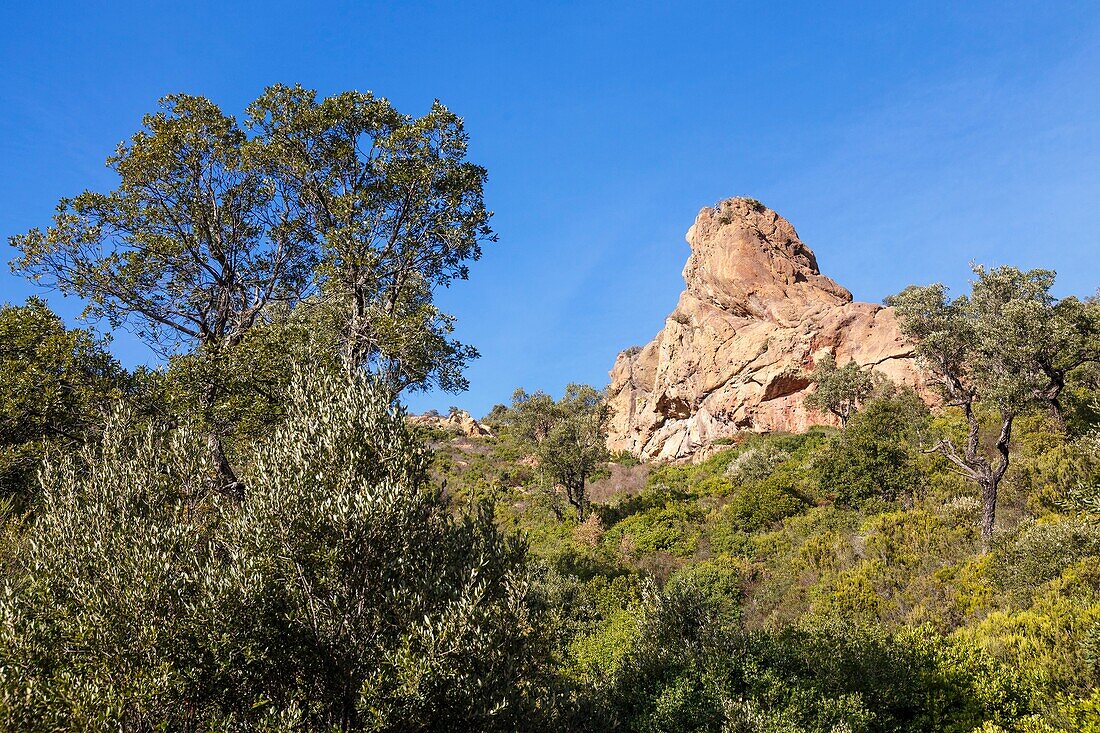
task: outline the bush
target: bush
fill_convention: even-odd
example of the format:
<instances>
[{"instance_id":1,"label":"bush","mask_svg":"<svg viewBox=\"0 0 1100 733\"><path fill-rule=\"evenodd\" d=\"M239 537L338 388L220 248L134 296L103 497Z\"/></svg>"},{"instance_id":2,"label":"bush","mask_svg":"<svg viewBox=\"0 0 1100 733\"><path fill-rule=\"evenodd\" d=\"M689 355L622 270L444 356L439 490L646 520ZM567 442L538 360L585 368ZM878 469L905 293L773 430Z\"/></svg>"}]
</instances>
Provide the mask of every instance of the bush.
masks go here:
<instances>
[{"instance_id":1,"label":"bush","mask_svg":"<svg viewBox=\"0 0 1100 733\"><path fill-rule=\"evenodd\" d=\"M721 612L709 594L685 581L646 602L634 644L621 663L608 696L607 718L621 720L621 730L654 731L787 731L830 733L834 731L950 731L968 733L987 722L1008 726L1031 711L1031 688L1010 669L984 659L977 651L923 628L891 633L880 630L840 625L749 633L725 628L719 621Z\"/></svg>"},{"instance_id":2,"label":"bush","mask_svg":"<svg viewBox=\"0 0 1100 733\"><path fill-rule=\"evenodd\" d=\"M790 481L783 477L773 476L772 478L751 487L744 487L735 492L727 505L720 510L718 523L727 523L747 531L755 531L770 527L782 519L802 512L807 506L803 500L794 494L794 489Z\"/></svg>"},{"instance_id":3,"label":"bush","mask_svg":"<svg viewBox=\"0 0 1100 733\"><path fill-rule=\"evenodd\" d=\"M613 526L606 534L606 540L623 547L634 557L657 552L666 552L681 558L690 557L695 551L704 514L694 502L679 501L631 515Z\"/></svg>"},{"instance_id":4,"label":"bush","mask_svg":"<svg viewBox=\"0 0 1100 733\"><path fill-rule=\"evenodd\" d=\"M314 730L395 730L414 720L427 729L513 730L527 720L542 657L532 629L521 545L502 539L485 512L455 518L441 495L425 485L427 458L381 390L337 377L305 376L295 379L287 422L257 448L247 466L247 499L239 505L210 490L205 444L189 429L130 438L109 430L83 474L71 458L51 464L43 478L44 501L19 562L7 570L0 596L0 718L19 730L114 729L220 730L268 726Z\"/></svg>"},{"instance_id":5,"label":"bush","mask_svg":"<svg viewBox=\"0 0 1100 733\"><path fill-rule=\"evenodd\" d=\"M1038 587L1061 574L1064 569L1086 558L1093 557L1100 558L1100 524L1087 518L1055 515L1040 521L1029 520L1023 523L1013 532L1001 538L994 550L990 575L1001 591L1024 603Z\"/></svg>"},{"instance_id":6,"label":"bush","mask_svg":"<svg viewBox=\"0 0 1100 733\"><path fill-rule=\"evenodd\" d=\"M764 480L771 476L775 469L790 458L790 454L771 443L763 443L759 446L750 446L744 449L728 466L725 475L737 484L753 484Z\"/></svg>"},{"instance_id":7,"label":"bush","mask_svg":"<svg viewBox=\"0 0 1100 733\"><path fill-rule=\"evenodd\" d=\"M853 416L844 432L835 437L817 463L820 491L835 495L838 502L845 505L858 506L869 500L893 501L906 492L917 493L922 477L919 467L918 433L927 426L930 417L927 409L914 393L908 391L870 401L861 412Z\"/></svg>"}]
</instances>

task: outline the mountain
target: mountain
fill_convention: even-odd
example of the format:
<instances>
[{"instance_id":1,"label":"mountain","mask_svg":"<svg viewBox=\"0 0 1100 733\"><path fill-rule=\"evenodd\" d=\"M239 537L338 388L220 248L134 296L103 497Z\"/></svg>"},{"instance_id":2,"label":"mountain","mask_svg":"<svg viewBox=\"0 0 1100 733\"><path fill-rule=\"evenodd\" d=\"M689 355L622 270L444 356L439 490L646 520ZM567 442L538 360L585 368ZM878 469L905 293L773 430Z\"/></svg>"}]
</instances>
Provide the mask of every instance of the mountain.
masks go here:
<instances>
[{"instance_id":1,"label":"mountain","mask_svg":"<svg viewBox=\"0 0 1100 733\"><path fill-rule=\"evenodd\" d=\"M609 400L614 412L609 437L610 449L626 451L642 459L685 459L715 441L745 431L802 431L814 424L832 423L832 417L811 411L803 405L815 361L830 352L840 365L852 360L901 384L918 385L919 379L910 344L901 333L891 308L853 301L851 292L820 272L815 255L785 218L751 198L732 198L701 210L686 236L691 252L682 274L686 286L663 328L649 344L620 352L610 375Z\"/></svg>"}]
</instances>

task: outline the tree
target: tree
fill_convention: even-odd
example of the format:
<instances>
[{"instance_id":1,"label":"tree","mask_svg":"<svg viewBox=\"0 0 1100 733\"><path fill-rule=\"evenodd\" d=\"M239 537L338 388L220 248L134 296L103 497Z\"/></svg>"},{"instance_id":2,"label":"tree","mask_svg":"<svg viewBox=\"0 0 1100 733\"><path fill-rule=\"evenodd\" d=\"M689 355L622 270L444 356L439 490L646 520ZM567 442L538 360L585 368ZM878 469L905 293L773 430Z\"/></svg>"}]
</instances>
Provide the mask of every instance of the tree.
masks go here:
<instances>
[{"instance_id":1,"label":"tree","mask_svg":"<svg viewBox=\"0 0 1100 733\"><path fill-rule=\"evenodd\" d=\"M949 300L944 285L912 286L887 301L894 306L904 333L916 341L916 355L947 404L961 410L968 426L964 442L943 436L932 449L943 454L956 472L979 484L982 504L981 534L984 548L988 548L994 528L998 487L1009 465L1013 423L1019 414L1032 406L1056 406L1066 374L1077 366L1100 357L1092 331L1091 310L1085 318L1074 298L1058 302L1049 294L1056 274L1048 270L1023 271L1005 266L989 270L975 265L971 295ZM982 446L978 405L985 405L998 417L999 427L990 456Z\"/></svg>"},{"instance_id":2,"label":"tree","mask_svg":"<svg viewBox=\"0 0 1100 733\"><path fill-rule=\"evenodd\" d=\"M585 489L587 479L610 457L606 445L610 410L605 402L603 394L588 385L570 384L561 400L556 402L547 394L539 392L530 395L521 389L516 391L507 421L523 441L533 448L539 462L539 470L547 478L564 489L567 501L575 508L579 521L585 521L588 505Z\"/></svg>"},{"instance_id":3,"label":"tree","mask_svg":"<svg viewBox=\"0 0 1100 733\"><path fill-rule=\"evenodd\" d=\"M1071 296L1058 300L1050 299L1042 304L1043 308L1031 317L1041 325L1041 342L1029 345L1033 352L1034 363L1041 371L1046 380L1040 379L1036 397L1046 402L1057 425L1065 432L1066 428L1065 411L1061 401L1068 379L1083 366L1100 362L1100 302L1095 297L1083 300ZM1013 273L1001 273L997 285L1001 291L1010 293L1017 283ZM992 281L995 276L995 272L987 276ZM1000 294L1001 300L1007 296Z\"/></svg>"},{"instance_id":4,"label":"tree","mask_svg":"<svg viewBox=\"0 0 1100 733\"><path fill-rule=\"evenodd\" d=\"M919 463L921 439L930 421L929 409L913 390L906 389L869 400L861 411L852 417L846 430L832 439L827 450L817 460L819 486L824 492L835 493L838 503L855 507L870 499L893 501L906 490L915 493L921 477Z\"/></svg>"},{"instance_id":5,"label":"tree","mask_svg":"<svg viewBox=\"0 0 1100 733\"><path fill-rule=\"evenodd\" d=\"M292 376L303 363L322 369L339 369L330 314L316 297L310 297L292 309L279 304L270 306L261 318L233 348L218 353L201 350L173 355L163 367L145 375L149 401L161 420L170 423L186 422L194 428L221 437L230 462L236 466L247 452L250 443L265 436L285 419ZM195 385L217 384L218 400L208 404L202 392L196 392Z\"/></svg>"},{"instance_id":6,"label":"tree","mask_svg":"<svg viewBox=\"0 0 1100 733\"><path fill-rule=\"evenodd\" d=\"M537 632L522 543L502 536L486 511L456 516L439 490L426 483L429 457L390 402L389 391L363 380L308 370L293 380L286 423L258 443L242 471L251 491L243 504L208 490L202 476L211 467L203 435L186 426L137 434L116 422L91 449L87 469L64 457L50 462L43 476L43 507L16 556L6 563L0 580L0 718L14 729L32 731L75 730L467 730L512 731L530 727L546 655Z\"/></svg>"},{"instance_id":7,"label":"tree","mask_svg":"<svg viewBox=\"0 0 1100 733\"><path fill-rule=\"evenodd\" d=\"M87 300L86 316L106 318L115 328L129 322L155 351L164 357L195 348L213 359L239 344L271 303L296 304L309 286L317 259L308 237L305 220L286 197L284 187L253 165L251 144L237 122L201 96L171 95L162 99L162 111L144 118L144 126L107 161L119 176L119 187L108 193L87 192L61 201L52 226L44 232L36 229L10 240L22 255L12 267L41 283ZM240 496L244 490L225 454L221 436L212 432L208 442L226 492ZM218 380L207 380L196 387L204 409L211 410L221 396Z\"/></svg>"},{"instance_id":8,"label":"tree","mask_svg":"<svg viewBox=\"0 0 1100 733\"><path fill-rule=\"evenodd\" d=\"M842 430L846 427L851 416L873 392L874 384L871 374L865 371L853 360L842 367L838 367L835 358L832 354L827 354L817 361L811 380L816 386L816 390L806 398L805 404L812 409L825 410L839 417Z\"/></svg>"},{"instance_id":9,"label":"tree","mask_svg":"<svg viewBox=\"0 0 1100 733\"><path fill-rule=\"evenodd\" d=\"M116 399L130 391L130 380L125 371L93 334L81 329L68 329L40 298L29 298L23 306L0 306L0 499L12 499L16 509L27 509L36 483L35 477L48 445L71 449L80 445L91 431L100 426Z\"/></svg>"},{"instance_id":10,"label":"tree","mask_svg":"<svg viewBox=\"0 0 1100 733\"><path fill-rule=\"evenodd\" d=\"M387 100L369 93L347 92L318 101L314 91L275 84L249 107L249 125L260 134L265 170L284 185L323 254L323 293L342 308L343 357L348 370L368 366L396 391L436 386L451 392L466 389L462 368L478 353L450 338L454 319L432 306L432 290L468 276L468 263L481 257L481 242L494 240L483 196L486 170L466 160L468 138L460 118L436 101L427 115L415 119L398 113Z\"/></svg>"},{"instance_id":11,"label":"tree","mask_svg":"<svg viewBox=\"0 0 1100 733\"><path fill-rule=\"evenodd\" d=\"M107 162L119 177L119 186L108 194L89 192L61 201L51 227L11 238L22 254L12 267L41 283L87 300L86 316L107 318L114 327L128 322L163 358L191 353L197 406L210 430L208 439L224 492L240 497L245 489L227 455L225 440L234 427L215 415L238 379L226 372L248 332L272 320L271 313L309 303L308 312L324 318L349 372L366 368L397 393L406 389L464 390L463 368L478 353L450 338L455 320L433 305L434 288L468 276L467 263L480 257L480 242L493 238L483 201L484 169L465 161L467 138L460 119L436 101L428 115L415 119L398 113L386 100L352 91L319 101L311 90L275 85L249 106L243 125L205 98L185 95L165 96L161 112L144 117L144 127Z\"/></svg>"}]
</instances>

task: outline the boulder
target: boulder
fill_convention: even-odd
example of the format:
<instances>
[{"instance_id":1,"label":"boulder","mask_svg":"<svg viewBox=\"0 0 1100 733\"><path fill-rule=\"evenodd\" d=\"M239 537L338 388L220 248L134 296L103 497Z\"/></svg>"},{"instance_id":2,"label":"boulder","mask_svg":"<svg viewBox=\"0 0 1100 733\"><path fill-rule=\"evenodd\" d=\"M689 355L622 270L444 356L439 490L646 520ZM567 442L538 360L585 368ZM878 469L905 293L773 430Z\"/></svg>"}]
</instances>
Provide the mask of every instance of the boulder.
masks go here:
<instances>
[{"instance_id":1,"label":"boulder","mask_svg":"<svg viewBox=\"0 0 1100 733\"><path fill-rule=\"evenodd\" d=\"M415 425L424 426L456 433L471 437L487 437L492 436L492 432L464 410L458 410L445 417L435 413L427 413L420 415L412 415L407 418L409 422Z\"/></svg>"}]
</instances>

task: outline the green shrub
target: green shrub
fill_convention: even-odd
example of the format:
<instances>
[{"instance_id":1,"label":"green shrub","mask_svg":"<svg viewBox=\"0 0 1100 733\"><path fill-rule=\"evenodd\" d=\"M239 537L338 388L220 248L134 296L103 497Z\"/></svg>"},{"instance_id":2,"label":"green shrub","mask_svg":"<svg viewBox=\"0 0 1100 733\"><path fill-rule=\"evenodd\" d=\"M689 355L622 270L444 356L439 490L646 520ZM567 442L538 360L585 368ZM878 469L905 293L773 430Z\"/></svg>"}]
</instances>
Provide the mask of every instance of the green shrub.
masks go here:
<instances>
[{"instance_id":1,"label":"green shrub","mask_svg":"<svg viewBox=\"0 0 1100 733\"><path fill-rule=\"evenodd\" d=\"M747 531L757 531L771 526L782 519L802 512L807 506L805 501L794 494L794 488L789 477L774 476L758 484L738 489L730 498L729 502L720 510L718 522L734 525Z\"/></svg>"},{"instance_id":2,"label":"green shrub","mask_svg":"<svg viewBox=\"0 0 1100 733\"><path fill-rule=\"evenodd\" d=\"M706 592L685 581L646 602L635 642L621 663L607 698L608 718L621 720L621 729L665 731L775 731L831 733L838 730L970 733L987 722L1007 726L1031 712L1032 688L1012 670L987 659L974 649L921 628L891 634L878 629L839 625L750 633L726 628L718 621L720 612Z\"/></svg>"},{"instance_id":3,"label":"green shrub","mask_svg":"<svg viewBox=\"0 0 1100 733\"><path fill-rule=\"evenodd\" d=\"M989 574L1000 590L1020 602L1026 603L1036 588L1061 574L1064 569L1086 558L1093 557L1100 563L1100 523L1084 517L1051 515L1040 521L1027 520L1012 532L1002 537L995 548Z\"/></svg>"},{"instance_id":4,"label":"green shrub","mask_svg":"<svg viewBox=\"0 0 1100 733\"><path fill-rule=\"evenodd\" d=\"M615 546L621 546L630 555L636 557L657 552L665 552L681 558L690 557L695 552L705 514L694 502L680 501L634 514L619 522L608 530L604 540Z\"/></svg>"},{"instance_id":5,"label":"green shrub","mask_svg":"<svg viewBox=\"0 0 1100 733\"><path fill-rule=\"evenodd\" d=\"M527 722L540 658L528 606L522 546L501 538L486 512L455 518L440 493L425 485L427 458L381 390L334 377L312 376L295 379L287 422L255 450L244 478L249 492L241 505L210 490L205 442L185 427L167 435L150 432L133 439L109 430L83 473L72 459L52 463L43 478L43 509L29 530L25 551L3 580L0 601L0 718L18 730L289 729L393 730L413 720L430 729L512 730Z\"/></svg>"},{"instance_id":6,"label":"green shrub","mask_svg":"<svg viewBox=\"0 0 1100 733\"><path fill-rule=\"evenodd\" d=\"M789 459L791 455L768 441L758 446L749 446L742 450L727 467L725 475L737 484L754 484L762 481L770 477L777 467Z\"/></svg>"},{"instance_id":7,"label":"green shrub","mask_svg":"<svg viewBox=\"0 0 1100 733\"><path fill-rule=\"evenodd\" d=\"M836 496L837 502L851 506L857 506L869 500L893 501L902 495L919 493L922 477L919 468L918 434L926 428L929 418L927 410L913 392L903 392L895 396L870 400L861 412L852 417L845 431L835 437L817 463L819 489L824 493Z\"/></svg>"}]
</instances>

